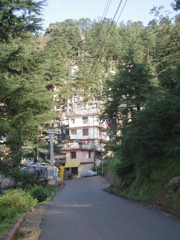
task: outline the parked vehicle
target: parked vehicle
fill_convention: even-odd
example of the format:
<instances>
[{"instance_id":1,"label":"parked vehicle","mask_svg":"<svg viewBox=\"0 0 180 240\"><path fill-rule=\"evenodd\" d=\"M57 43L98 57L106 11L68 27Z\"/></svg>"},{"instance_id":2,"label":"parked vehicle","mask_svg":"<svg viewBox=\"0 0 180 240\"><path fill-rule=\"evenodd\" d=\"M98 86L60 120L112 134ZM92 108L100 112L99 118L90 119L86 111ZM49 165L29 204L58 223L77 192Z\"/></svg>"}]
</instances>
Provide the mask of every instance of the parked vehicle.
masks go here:
<instances>
[{"instance_id":1,"label":"parked vehicle","mask_svg":"<svg viewBox=\"0 0 180 240\"><path fill-rule=\"evenodd\" d=\"M55 166L51 167L53 166L47 165L46 164L47 170L47 175L48 179L57 179L55 180L60 181L59 169Z\"/></svg>"},{"instance_id":2,"label":"parked vehicle","mask_svg":"<svg viewBox=\"0 0 180 240\"><path fill-rule=\"evenodd\" d=\"M65 176L66 174L66 179L72 179L72 173L70 171L66 171Z\"/></svg>"},{"instance_id":3,"label":"parked vehicle","mask_svg":"<svg viewBox=\"0 0 180 240\"><path fill-rule=\"evenodd\" d=\"M35 175L36 177L37 182L42 182L47 183L49 179L54 179L58 181L60 181L59 172L58 168L54 166L55 167L53 167L49 165L43 165L39 163L29 162L25 164L24 165L21 169L21 171L24 171Z\"/></svg>"},{"instance_id":4,"label":"parked vehicle","mask_svg":"<svg viewBox=\"0 0 180 240\"><path fill-rule=\"evenodd\" d=\"M90 170L85 170L81 172L80 175L82 177L90 177L98 175L97 174L97 172Z\"/></svg>"},{"instance_id":5,"label":"parked vehicle","mask_svg":"<svg viewBox=\"0 0 180 240\"><path fill-rule=\"evenodd\" d=\"M35 175L37 182L46 182L48 179L47 167L42 165L38 163L30 162L26 163L25 163L21 169L21 171L24 171Z\"/></svg>"}]
</instances>

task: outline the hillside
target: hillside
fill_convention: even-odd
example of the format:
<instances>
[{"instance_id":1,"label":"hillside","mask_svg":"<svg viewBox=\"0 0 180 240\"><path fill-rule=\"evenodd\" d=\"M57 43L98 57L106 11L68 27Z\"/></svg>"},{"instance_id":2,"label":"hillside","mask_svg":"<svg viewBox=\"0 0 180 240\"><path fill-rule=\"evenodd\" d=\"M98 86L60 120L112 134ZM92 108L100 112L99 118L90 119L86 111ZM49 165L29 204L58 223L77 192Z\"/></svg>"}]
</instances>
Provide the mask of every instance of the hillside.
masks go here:
<instances>
[{"instance_id":1,"label":"hillside","mask_svg":"<svg viewBox=\"0 0 180 240\"><path fill-rule=\"evenodd\" d=\"M140 169L132 170L123 174L119 174L115 169L118 169L118 165L113 162L114 161L112 158L106 167L106 176L112 185L106 190L116 195L127 198L139 201L143 204L145 204L156 207L159 209L167 210L170 212L180 214L180 165L179 161L169 160L164 164L158 163L158 159L156 159L156 164L148 164Z\"/></svg>"}]
</instances>

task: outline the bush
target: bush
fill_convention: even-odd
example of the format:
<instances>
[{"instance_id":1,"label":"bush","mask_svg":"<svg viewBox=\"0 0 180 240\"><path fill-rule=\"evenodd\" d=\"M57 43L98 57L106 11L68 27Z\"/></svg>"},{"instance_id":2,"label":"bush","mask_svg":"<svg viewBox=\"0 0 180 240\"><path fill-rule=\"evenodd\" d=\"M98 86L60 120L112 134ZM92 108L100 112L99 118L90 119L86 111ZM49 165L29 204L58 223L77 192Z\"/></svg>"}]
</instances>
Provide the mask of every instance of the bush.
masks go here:
<instances>
[{"instance_id":1,"label":"bush","mask_svg":"<svg viewBox=\"0 0 180 240\"><path fill-rule=\"evenodd\" d=\"M32 174L27 172L21 171L17 168L13 169L15 168L11 168L8 172L8 176L12 177L14 178L16 182L21 182L23 183L23 187L28 187L26 186L30 184L32 185L34 184L36 179L35 180L35 175Z\"/></svg>"},{"instance_id":2,"label":"bush","mask_svg":"<svg viewBox=\"0 0 180 240\"><path fill-rule=\"evenodd\" d=\"M104 176L107 170L107 163L102 163L104 164L100 163L100 165L96 167L95 166L91 169L96 172L97 172L98 175Z\"/></svg>"},{"instance_id":3,"label":"bush","mask_svg":"<svg viewBox=\"0 0 180 240\"><path fill-rule=\"evenodd\" d=\"M126 175L134 170L134 165L129 163L130 164L125 165L127 164L122 163L121 164L117 164L116 168L116 172L119 177L122 177Z\"/></svg>"},{"instance_id":4,"label":"bush","mask_svg":"<svg viewBox=\"0 0 180 240\"><path fill-rule=\"evenodd\" d=\"M18 214L22 214L23 213L28 212L31 206L35 206L37 204L37 200L33 198L30 194L31 193L26 192L21 189L15 189L17 190L13 190L6 193L1 197L0 198L0 220L2 220L2 221L7 218L10 219L15 218Z\"/></svg>"},{"instance_id":5,"label":"bush","mask_svg":"<svg viewBox=\"0 0 180 240\"><path fill-rule=\"evenodd\" d=\"M28 191L31 195L32 197L37 199L38 202L42 202L45 201L48 196L51 195L51 192L49 188L41 185L35 185L28 190Z\"/></svg>"}]
</instances>

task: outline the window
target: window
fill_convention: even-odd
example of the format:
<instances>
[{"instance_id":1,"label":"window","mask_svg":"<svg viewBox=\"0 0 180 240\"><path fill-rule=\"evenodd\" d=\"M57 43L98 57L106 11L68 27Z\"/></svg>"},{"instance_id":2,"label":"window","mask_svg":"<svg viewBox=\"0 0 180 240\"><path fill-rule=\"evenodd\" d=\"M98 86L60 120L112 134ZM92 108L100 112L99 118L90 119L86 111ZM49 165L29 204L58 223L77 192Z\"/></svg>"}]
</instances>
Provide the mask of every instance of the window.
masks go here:
<instances>
[{"instance_id":1,"label":"window","mask_svg":"<svg viewBox=\"0 0 180 240\"><path fill-rule=\"evenodd\" d=\"M83 129L83 136L87 136L88 134L88 129Z\"/></svg>"},{"instance_id":2,"label":"window","mask_svg":"<svg viewBox=\"0 0 180 240\"><path fill-rule=\"evenodd\" d=\"M88 157L91 158L91 152L89 150L88 155Z\"/></svg>"},{"instance_id":3,"label":"window","mask_svg":"<svg viewBox=\"0 0 180 240\"><path fill-rule=\"evenodd\" d=\"M71 132L72 135L76 135L77 133L77 129L72 129Z\"/></svg>"},{"instance_id":4,"label":"window","mask_svg":"<svg viewBox=\"0 0 180 240\"><path fill-rule=\"evenodd\" d=\"M71 159L75 159L76 157L76 152L71 152Z\"/></svg>"},{"instance_id":5,"label":"window","mask_svg":"<svg viewBox=\"0 0 180 240\"><path fill-rule=\"evenodd\" d=\"M71 119L71 123L74 124L75 123L75 119Z\"/></svg>"},{"instance_id":6,"label":"window","mask_svg":"<svg viewBox=\"0 0 180 240\"><path fill-rule=\"evenodd\" d=\"M72 168L71 172L72 170L72 174L77 175L78 173L78 169L79 168L76 167Z\"/></svg>"},{"instance_id":7,"label":"window","mask_svg":"<svg viewBox=\"0 0 180 240\"><path fill-rule=\"evenodd\" d=\"M83 124L89 123L88 122L88 117L82 117Z\"/></svg>"}]
</instances>

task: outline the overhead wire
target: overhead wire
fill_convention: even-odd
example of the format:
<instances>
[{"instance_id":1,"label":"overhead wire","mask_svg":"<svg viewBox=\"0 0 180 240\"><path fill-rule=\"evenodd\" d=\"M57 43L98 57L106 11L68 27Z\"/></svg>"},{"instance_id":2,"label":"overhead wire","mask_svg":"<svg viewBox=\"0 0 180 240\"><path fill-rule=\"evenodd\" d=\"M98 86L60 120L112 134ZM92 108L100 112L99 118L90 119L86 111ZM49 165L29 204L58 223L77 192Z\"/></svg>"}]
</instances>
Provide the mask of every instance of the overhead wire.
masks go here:
<instances>
[{"instance_id":1,"label":"overhead wire","mask_svg":"<svg viewBox=\"0 0 180 240\"><path fill-rule=\"evenodd\" d=\"M92 70L93 70L96 63L98 59L98 55L99 56L101 52L104 48L105 43L108 36L112 27L117 14L121 6L123 0L120 0L119 4L117 8L113 18L111 22L111 24L108 30L104 40L96 57L90 71L89 76L92 72ZM120 16L121 16L127 2L127 0L126 1L120 14L118 18L119 21Z\"/></svg>"},{"instance_id":2,"label":"overhead wire","mask_svg":"<svg viewBox=\"0 0 180 240\"><path fill-rule=\"evenodd\" d=\"M118 18L116 22L116 25L118 23L123 12L128 0L126 0L120 13Z\"/></svg>"},{"instance_id":3,"label":"overhead wire","mask_svg":"<svg viewBox=\"0 0 180 240\"><path fill-rule=\"evenodd\" d=\"M108 0L105 7L101 20L101 25L100 26L98 35L97 36L96 34L94 41L96 45L96 42L98 38L99 35L100 37L100 34L102 30L103 24L106 18L107 13L110 7L112 0Z\"/></svg>"},{"instance_id":4,"label":"overhead wire","mask_svg":"<svg viewBox=\"0 0 180 240\"><path fill-rule=\"evenodd\" d=\"M105 8L102 16L103 22L108 11L111 4L112 0L108 0L105 7Z\"/></svg>"},{"instance_id":5,"label":"overhead wire","mask_svg":"<svg viewBox=\"0 0 180 240\"><path fill-rule=\"evenodd\" d=\"M100 27L98 31L98 33L99 34L95 35L94 41L95 45L98 39L98 35L99 37L102 30L104 21L105 21L106 17L107 14L111 4L112 0L107 0L107 2L105 6L105 8L102 15L101 19L101 23Z\"/></svg>"},{"instance_id":6,"label":"overhead wire","mask_svg":"<svg viewBox=\"0 0 180 240\"><path fill-rule=\"evenodd\" d=\"M113 30L114 30L119 21L122 14L126 5L128 0L126 0L120 13L116 22L115 22ZM107 44L105 47L105 51L107 46Z\"/></svg>"},{"instance_id":7,"label":"overhead wire","mask_svg":"<svg viewBox=\"0 0 180 240\"><path fill-rule=\"evenodd\" d=\"M101 18L101 22L100 20L101 23L99 29L97 30L98 32L96 36L95 34L94 43L95 45L98 41L99 37L101 34L101 33L103 26L104 21L105 23L106 16L109 10L110 6L112 2L112 0L107 0L107 2ZM90 75L92 71L90 70L89 76ZM92 67L94 64L93 62Z\"/></svg>"}]
</instances>

